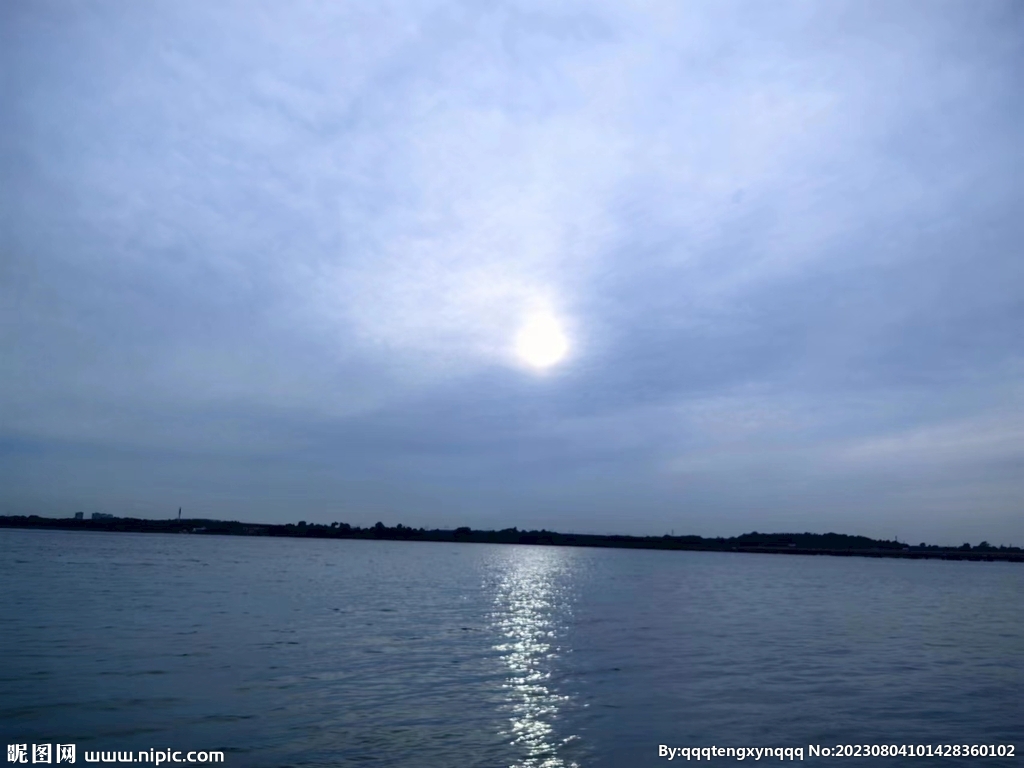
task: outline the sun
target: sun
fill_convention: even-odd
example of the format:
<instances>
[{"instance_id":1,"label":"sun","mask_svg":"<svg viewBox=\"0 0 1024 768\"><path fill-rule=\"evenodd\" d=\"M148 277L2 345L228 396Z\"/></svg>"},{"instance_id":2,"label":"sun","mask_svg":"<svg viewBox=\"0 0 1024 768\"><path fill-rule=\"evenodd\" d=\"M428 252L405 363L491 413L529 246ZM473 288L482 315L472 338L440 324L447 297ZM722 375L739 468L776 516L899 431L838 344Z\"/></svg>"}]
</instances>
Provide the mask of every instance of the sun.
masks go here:
<instances>
[{"instance_id":1,"label":"sun","mask_svg":"<svg viewBox=\"0 0 1024 768\"><path fill-rule=\"evenodd\" d=\"M562 360L568 352L569 342L556 318L546 313L539 313L528 317L516 336L515 347L516 353L521 360L534 368L541 369L549 368Z\"/></svg>"}]
</instances>

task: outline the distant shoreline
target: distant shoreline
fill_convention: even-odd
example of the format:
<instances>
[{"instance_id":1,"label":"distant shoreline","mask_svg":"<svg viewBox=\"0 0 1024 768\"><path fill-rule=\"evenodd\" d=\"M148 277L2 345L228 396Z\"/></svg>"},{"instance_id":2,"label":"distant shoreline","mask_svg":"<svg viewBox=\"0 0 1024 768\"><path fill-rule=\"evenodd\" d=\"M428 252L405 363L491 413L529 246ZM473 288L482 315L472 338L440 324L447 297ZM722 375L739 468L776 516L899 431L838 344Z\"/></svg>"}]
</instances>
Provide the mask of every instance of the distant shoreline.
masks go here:
<instances>
[{"instance_id":1,"label":"distant shoreline","mask_svg":"<svg viewBox=\"0 0 1024 768\"><path fill-rule=\"evenodd\" d=\"M902 543L841 534L766 534L754 532L731 538L705 538L698 536L647 536L566 534L544 530L523 531L513 528L496 531L475 530L465 527L452 530L412 528L401 525L388 527L380 523L367 529L343 524L259 524L203 519L152 520L133 518L107 517L96 519L48 518L33 516L0 516L0 528L10 528L207 535L265 536L299 538L388 540L512 544L630 549L731 552L770 554L848 556L883 558L1024 562L1024 550L1018 547L995 547L985 544L956 548Z\"/></svg>"}]
</instances>

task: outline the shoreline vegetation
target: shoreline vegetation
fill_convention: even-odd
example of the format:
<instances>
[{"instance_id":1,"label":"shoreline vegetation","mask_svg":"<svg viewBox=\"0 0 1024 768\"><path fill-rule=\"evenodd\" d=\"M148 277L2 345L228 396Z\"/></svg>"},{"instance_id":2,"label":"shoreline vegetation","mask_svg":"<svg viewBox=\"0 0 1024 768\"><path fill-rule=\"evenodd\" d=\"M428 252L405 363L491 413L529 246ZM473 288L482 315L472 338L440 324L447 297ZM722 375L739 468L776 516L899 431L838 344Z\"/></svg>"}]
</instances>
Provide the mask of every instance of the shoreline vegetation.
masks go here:
<instances>
[{"instance_id":1,"label":"shoreline vegetation","mask_svg":"<svg viewBox=\"0 0 1024 768\"><path fill-rule=\"evenodd\" d=\"M297 524L258 524L206 519L178 519L154 520L106 515L89 518L51 518L31 516L0 516L0 528L19 528L119 532L288 537L297 538L388 540L509 544L636 549L875 557L894 558L1024 562L1024 550L1019 547L995 546L982 542L977 546L944 547L922 543L918 545L835 533L748 533L729 538L706 538L698 536L639 536L561 533L544 530L475 530L462 526L453 530L413 528L402 525L388 527L379 522L371 527L363 528L345 523L318 524L301 521Z\"/></svg>"}]
</instances>

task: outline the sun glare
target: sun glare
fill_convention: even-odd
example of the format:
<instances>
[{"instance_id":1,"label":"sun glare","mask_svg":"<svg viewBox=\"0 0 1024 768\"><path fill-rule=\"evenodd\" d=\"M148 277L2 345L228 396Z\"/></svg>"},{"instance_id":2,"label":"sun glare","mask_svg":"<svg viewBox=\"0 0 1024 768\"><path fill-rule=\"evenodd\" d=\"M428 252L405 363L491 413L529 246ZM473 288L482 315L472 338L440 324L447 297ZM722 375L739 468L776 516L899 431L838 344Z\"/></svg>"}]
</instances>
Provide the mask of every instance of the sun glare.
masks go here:
<instances>
[{"instance_id":1,"label":"sun glare","mask_svg":"<svg viewBox=\"0 0 1024 768\"><path fill-rule=\"evenodd\" d=\"M558 321L549 314L537 314L527 319L516 337L516 352L520 359L534 368L543 369L554 365L563 359L568 351L569 343Z\"/></svg>"}]
</instances>

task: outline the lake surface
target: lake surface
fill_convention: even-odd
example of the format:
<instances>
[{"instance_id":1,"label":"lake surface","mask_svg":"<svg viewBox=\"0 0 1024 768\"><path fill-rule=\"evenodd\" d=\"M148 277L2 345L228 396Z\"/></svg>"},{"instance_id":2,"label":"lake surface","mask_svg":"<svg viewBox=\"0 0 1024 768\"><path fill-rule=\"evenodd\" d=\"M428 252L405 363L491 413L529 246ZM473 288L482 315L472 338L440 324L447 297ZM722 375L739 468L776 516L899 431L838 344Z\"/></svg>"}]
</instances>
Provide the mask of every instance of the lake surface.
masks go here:
<instances>
[{"instance_id":1,"label":"lake surface","mask_svg":"<svg viewBox=\"0 0 1024 768\"><path fill-rule=\"evenodd\" d=\"M1020 764L1024 750L1024 565L1014 564L456 544L70 532L0 529L0 730L7 743L73 742L81 750L226 750L228 766L493 766L590 768L668 765L657 745L783 747L846 744L1017 744L1017 760L983 759L982 765ZM921 758L855 760L855 765L921 764ZM978 764L978 759L949 759L939 764Z\"/></svg>"}]
</instances>

